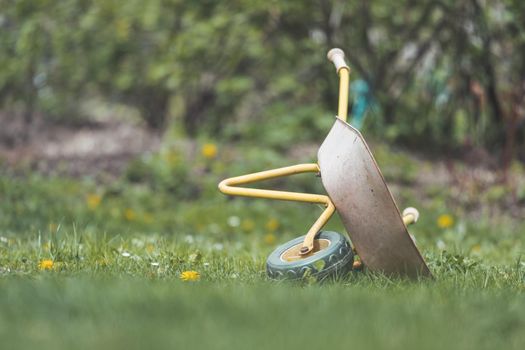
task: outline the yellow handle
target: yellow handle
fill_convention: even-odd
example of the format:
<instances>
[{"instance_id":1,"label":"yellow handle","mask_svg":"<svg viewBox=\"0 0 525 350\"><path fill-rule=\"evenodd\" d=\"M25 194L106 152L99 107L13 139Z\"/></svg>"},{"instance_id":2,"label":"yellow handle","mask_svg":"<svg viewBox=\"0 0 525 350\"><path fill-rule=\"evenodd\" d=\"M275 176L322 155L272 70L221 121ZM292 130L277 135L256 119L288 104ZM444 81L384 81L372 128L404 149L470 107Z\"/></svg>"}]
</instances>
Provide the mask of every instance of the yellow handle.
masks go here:
<instances>
[{"instance_id":1,"label":"yellow handle","mask_svg":"<svg viewBox=\"0 0 525 350\"><path fill-rule=\"evenodd\" d=\"M335 48L328 51L327 58L334 63L338 74L340 78L339 91L338 113L338 117L344 121L347 122L348 105L349 83L350 68L346 63L344 58L345 58L344 52L341 49Z\"/></svg>"},{"instance_id":2,"label":"yellow handle","mask_svg":"<svg viewBox=\"0 0 525 350\"><path fill-rule=\"evenodd\" d=\"M403 210L402 217L403 221L405 225L409 225L414 223L417 222L417 221L419 217L419 213L417 209L412 207L408 207Z\"/></svg>"},{"instance_id":3,"label":"yellow handle","mask_svg":"<svg viewBox=\"0 0 525 350\"><path fill-rule=\"evenodd\" d=\"M345 56L344 51L338 48L332 48L327 54L327 58L334 63L336 70L339 73L340 68L344 68L349 69L349 67L346 63L345 60Z\"/></svg>"}]
</instances>

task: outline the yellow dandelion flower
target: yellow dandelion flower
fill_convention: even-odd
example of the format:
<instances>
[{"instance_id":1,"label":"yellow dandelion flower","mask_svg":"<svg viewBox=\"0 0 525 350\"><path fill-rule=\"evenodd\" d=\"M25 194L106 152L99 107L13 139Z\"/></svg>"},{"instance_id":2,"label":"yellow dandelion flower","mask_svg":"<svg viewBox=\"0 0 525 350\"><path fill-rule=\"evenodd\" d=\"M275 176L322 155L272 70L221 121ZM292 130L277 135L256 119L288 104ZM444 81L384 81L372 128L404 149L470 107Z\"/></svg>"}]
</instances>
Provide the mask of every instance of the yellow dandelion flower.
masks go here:
<instances>
[{"instance_id":1,"label":"yellow dandelion flower","mask_svg":"<svg viewBox=\"0 0 525 350\"><path fill-rule=\"evenodd\" d=\"M274 218L271 218L266 224L266 226L267 230L271 231L275 231L279 228L280 224L278 220Z\"/></svg>"},{"instance_id":2,"label":"yellow dandelion flower","mask_svg":"<svg viewBox=\"0 0 525 350\"><path fill-rule=\"evenodd\" d=\"M124 213L124 215L125 219L129 221L133 221L135 220L137 215L133 209L127 208Z\"/></svg>"},{"instance_id":3,"label":"yellow dandelion flower","mask_svg":"<svg viewBox=\"0 0 525 350\"><path fill-rule=\"evenodd\" d=\"M481 245L479 244L474 245L471 249L471 252L476 254L481 252Z\"/></svg>"},{"instance_id":4,"label":"yellow dandelion flower","mask_svg":"<svg viewBox=\"0 0 525 350\"><path fill-rule=\"evenodd\" d=\"M87 205L90 210L94 210L100 205L102 198L100 195L96 194L89 194L86 199L86 203Z\"/></svg>"},{"instance_id":5,"label":"yellow dandelion flower","mask_svg":"<svg viewBox=\"0 0 525 350\"><path fill-rule=\"evenodd\" d=\"M216 145L212 143L207 143L202 146L201 153L206 159L212 159L216 157L218 152L218 149Z\"/></svg>"},{"instance_id":6,"label":"yellow dandelion flower","mask_svg":"<svg viewBox=\"0 0 525 350\"><path fill-rule=\"evenodd\" d=\"M180 278L181 280L186 281L197 281L200 279L200 275L199 272L195 271L185 271L181 273Z\"/></svg>"},{"instance_id":7,"label":"yellow dandelion flower","mask_svg":"<svg viewBox=\"0 0 525 350\"><path fill-rule=\"evenodd\" d=\"M264 242L269 245L270 245L274 244L276 240L276 236L272 233L267 233L264 237Z\"/></svg>"},{"instance_id":8,"label":"yellow dandelion flower","mask_svg":"<svg viewBox=\"0 0 525 350\"><path fill-rule=\"evenodd\" d=\"M246 219L242 221L241 225L241 229L246 232L252 232L255 227L255 223L253 220L249 219Z\"/></svg>"},{"instance_id":9,"label":"yellow dandelion flower","mask_svg":"<svg viewBox=\"0 0 525 350\"><path fill-rule=\"evenodd\" d=\"M438 217L437 222L438 227L445 229L452 227L454 224L454 220L452 216L448 214L443 214Z\"/></svg>"},{"instance_id":10,"label":"yellow dandelion flower","mask_svg":"<svg viewBox=\"0 0 525 350\"><path fill-rule=\"evenodd\" d=\"M47 260L42 260L39 264L40 271L41 270L51 270L53 267L54 266L54 262L52 260L46 259Z\"/></svg>"}]
</instances>

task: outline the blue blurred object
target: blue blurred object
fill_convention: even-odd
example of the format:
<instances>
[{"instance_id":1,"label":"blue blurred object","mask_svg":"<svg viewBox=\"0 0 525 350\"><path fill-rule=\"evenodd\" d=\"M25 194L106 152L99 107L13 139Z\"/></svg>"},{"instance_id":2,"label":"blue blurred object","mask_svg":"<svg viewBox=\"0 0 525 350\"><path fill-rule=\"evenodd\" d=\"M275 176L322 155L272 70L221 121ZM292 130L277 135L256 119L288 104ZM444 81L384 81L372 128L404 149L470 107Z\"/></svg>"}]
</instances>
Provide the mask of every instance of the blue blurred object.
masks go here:
<instances>
[{"instance_id":1,"label":"blue blurred object","mask_svg":"<svg viewBox=\"0 0 525 350\"><path fill-rule=\"evenodd\" d=\"M450 71L442 69L443 70L436 70L430 77L428 84L429 88L435 99L434 103L438 107L444 106L450 100L451 92L448 86L449 72Z\"/></svg>"},{"instance_id":2,"label":"blue blurred object","mask_svg":"<svg viewBox=\"0 0 525 350\"><path fill-rule=\"evenodd\" d=\"M372 102L372 96L371 96L369 84L365 81L361 79L356 79L351 85L350 90L353 96L353 103L351 113L351 120L350 124L357 129L361 129L365 119L367 111L371 106Z\"/></svg>"}]
</instances>

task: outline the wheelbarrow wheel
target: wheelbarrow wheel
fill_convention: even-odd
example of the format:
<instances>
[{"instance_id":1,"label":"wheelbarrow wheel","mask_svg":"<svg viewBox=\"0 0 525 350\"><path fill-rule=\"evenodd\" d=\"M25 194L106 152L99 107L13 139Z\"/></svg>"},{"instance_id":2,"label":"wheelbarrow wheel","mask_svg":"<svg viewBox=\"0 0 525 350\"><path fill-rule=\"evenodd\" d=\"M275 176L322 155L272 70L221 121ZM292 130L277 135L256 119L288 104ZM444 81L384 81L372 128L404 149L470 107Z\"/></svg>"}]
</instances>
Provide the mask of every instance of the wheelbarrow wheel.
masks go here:
<instances>
[{"instance_id":1,"label":"wheelbarrow wheel","mask_svg":"<svg viewBox=\"0 0 525 350\"><path fill-rule=\"evenodd\" d=\"M303 256L299 254L305 236L298 237L280 246L273 251L268 258L266 264L267 273L270 278L278 280L280 279L295 280L312 277L318 280L322 280L328 277L333 277L345 275L352 269L354 255L350 244L346 237L336 232L330 231L321 231L317 236L314 242L314 249L307 255Z\"/></svg>"}]
</instances>

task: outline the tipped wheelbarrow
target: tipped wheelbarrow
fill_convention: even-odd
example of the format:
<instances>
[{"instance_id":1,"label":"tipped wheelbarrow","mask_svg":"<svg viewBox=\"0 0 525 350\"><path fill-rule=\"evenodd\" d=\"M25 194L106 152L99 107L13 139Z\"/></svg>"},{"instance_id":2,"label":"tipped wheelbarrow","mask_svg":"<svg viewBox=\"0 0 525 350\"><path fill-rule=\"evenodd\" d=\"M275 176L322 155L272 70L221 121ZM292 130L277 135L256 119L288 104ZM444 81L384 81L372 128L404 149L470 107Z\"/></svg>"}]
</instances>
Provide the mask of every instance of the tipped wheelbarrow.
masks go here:
<instances>
[{"instance_id":1,"label":"tipped wheelbarrow","mask_svg":"<svg viewBox=\"0 0 525 350\"><path fill-rule=\"evenodd\" d=\"M371 152L360 132L346 122L348 106L348 90L350 69L345 61L343 50L333 49L328 52L328 59L334 63L340 79L339 88L338 114L332 127L318 151L318 163L301 164L225 179L219 185L220 192L230 195L324 204L325 209L306 234L280 246L267 259L267 270L269 277L276 279L298 279L310 276L320 279L329 276L344 274L352 269L354 261L354 251L358 254L361 261L368 270L391 275L415 278L432 275L408 232L406 226L417 221L419 215L416 209L407 207L401 215ZM290 192L240 187L238 186L260 181L308 172L318 174L328 195ZM346 237L336 232L320 230L337 210L354 247L352 248Z\"/></svg>"}]
</instances>

